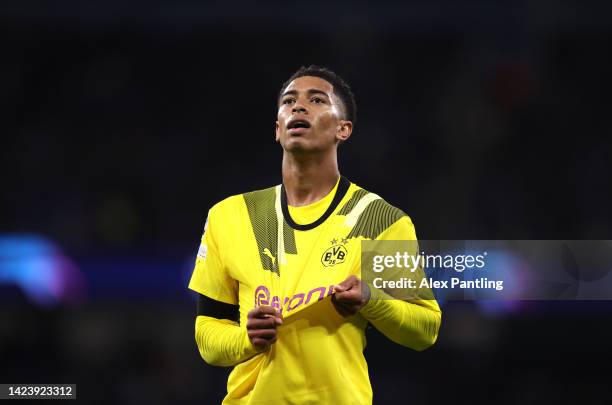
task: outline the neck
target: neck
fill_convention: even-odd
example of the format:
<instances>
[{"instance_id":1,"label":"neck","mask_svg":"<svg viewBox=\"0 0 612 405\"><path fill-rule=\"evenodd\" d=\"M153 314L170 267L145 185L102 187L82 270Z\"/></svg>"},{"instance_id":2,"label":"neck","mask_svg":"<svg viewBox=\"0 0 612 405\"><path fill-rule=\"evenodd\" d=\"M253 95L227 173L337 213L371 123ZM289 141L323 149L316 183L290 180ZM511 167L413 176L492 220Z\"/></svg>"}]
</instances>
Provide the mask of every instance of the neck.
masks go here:
<instances>
[{"instance_id":1,"label":"neck","mask_svg":"<svg viewBox=\"0 0 612 405\"><path fill-rule=\"evenodd\" d=\"M283 182L286 192L288 204L292 206L301 206L313 203L323 198L332 190L339 178L339 174L336 151L332 149L328 155L303 155L297 156L286 151L283 153L282 171Z\"/></svg>"}]
</instances>

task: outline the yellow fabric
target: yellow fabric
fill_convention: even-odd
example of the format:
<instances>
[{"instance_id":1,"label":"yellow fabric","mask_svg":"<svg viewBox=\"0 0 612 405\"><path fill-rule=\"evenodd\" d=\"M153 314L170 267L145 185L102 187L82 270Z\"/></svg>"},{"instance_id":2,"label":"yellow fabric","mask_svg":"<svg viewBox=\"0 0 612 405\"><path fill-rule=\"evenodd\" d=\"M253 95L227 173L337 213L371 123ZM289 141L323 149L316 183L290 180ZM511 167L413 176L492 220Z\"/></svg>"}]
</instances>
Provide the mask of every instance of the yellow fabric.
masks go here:
<instances>
[{"instance_id":1,"label":"yellow fabric","mask_svg":"<svg viewBox=\"0 0 612 405\"><path fill-rule=\"evenodd\" d=\"M213 317L196 323L196 340L204 359L218 365L236 365L229 376L224 404L368 404L373 401L367 365L363 354L365 343L365 328L369 320L392 340L419 350L435 340L439 324L439 309L435 301L426 303L388 302L378 301L369 303L359 314L345 319L337 313L330 300L331 288L353 274L360 277L360 253L362 236L345 239L355 224L356 215L336 215L360 187L352 185L332 215L320 225L309 231L294 231L297 254L278 254L279 274L263 269L258 247L244 197L240 195L231 197L215 205L210 211L189 288L212 299L240 306L240 325L212 323ZM275 306L283 311L284 323L277 328L278 339L269 350L254 355L246 334L246 318L248 311L258 304ZM335 188L322 201L305 207L290 207L290 214L296 223L312 223L326 210L335 193ZM413 224L405 215L390 226L379 238L416 239ZM341 245L346 253L336 264L324 260L326 252L338 252ZM369 194L368 202L380 197ZM276 190L278 206L280 186ZM224 332L223 328L231 328L231 332Z\"/></svg>"},{"instance_id":2,"label":"yellow fabric","mask_svg":"<svg viewBox=\"0 0 612 405\"><path fill-rule=\"evenodd\" d=\"M336 192L340 180L338 180L332 190L324 197L318 201L304 206L294 206L288 205L288 210L291 217L297 224L309 224L317 220L327 209L331 203Z\"/></svg>"},{"instance_id":3,"label":"yellow fabric","mask_svg":"<svg viewBox=\"0 0 612 405\"><path fill-rule=\"evenodd\" d=\"M239 327L237 323L224 319L218 319L206 316L196 316L195 330L196 340L202 358L209 364L219 366L233 366L255 355L257 352L250 343L246 329Z\"/></svg>"},{"instance_id":4,"label":"yellow fabric","mask_svg":"<svg viewBox=\"0 0 612 405\"><path fill-rule=\"evenodd\" d=\"M416 350L423 350L435 343L441 322L441 312L436 300L412 300L408 303L400 300L392 299L379 290L373 289L372 298L360 312L370 322L380 331L393 341ZM376 239L381 240L406 240L406 231L410 232L408 240L415 240L414 227L408 217L403 217Z\"/></svg>"}]
</instances>

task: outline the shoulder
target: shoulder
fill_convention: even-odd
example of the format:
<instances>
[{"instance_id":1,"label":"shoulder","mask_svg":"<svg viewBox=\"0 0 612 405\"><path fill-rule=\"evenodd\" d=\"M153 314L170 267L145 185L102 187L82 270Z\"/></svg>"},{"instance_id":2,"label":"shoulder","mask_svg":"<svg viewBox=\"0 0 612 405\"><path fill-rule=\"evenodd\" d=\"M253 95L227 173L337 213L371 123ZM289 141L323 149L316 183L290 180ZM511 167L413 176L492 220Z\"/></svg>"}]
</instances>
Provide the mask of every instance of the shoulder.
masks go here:
<instances>
[{"instance_id":1,"label":"shoulder","mask_svg":"<svg viewBox=\"0 0 612 405\"><path fill-rule=\"evenodd\" d=\"M274 206L276 195L276 186L272 186L264 189L256 190L230 196L218 202L211 207L209 212L209 216L221 217L222 216L231 216L236 215L244 210L244 208L259 207L270 205Z\"/></svg>"},{"instance_id":2,"label":"shoulder","mask_svg":"<svg viewBox=\"0 0 612 405\"><path fill-rule=\"evenodd\" d=\"M361 236L368 239L376 239L384 232L400 220L411 222L406 213L399 208L389 203L380 196L361 187L353 184L354 190L348 200L338 211L338 215L346 215L346 222L352 229L349 237L356 237Z\"/></svg>"},{"instance_id":3,"label":"shoulder","mask_svg":"<svg viewBox=\"0 0 612 405\"><path fill-rule=\"evenodd\" d=\"M267 188L248 192L244 193L239 196L243 202L249 206L254 205L252 206L270 205L274 206L276 198L276 190L278 186L273 186Z\"/></svg>"}]
</instances>

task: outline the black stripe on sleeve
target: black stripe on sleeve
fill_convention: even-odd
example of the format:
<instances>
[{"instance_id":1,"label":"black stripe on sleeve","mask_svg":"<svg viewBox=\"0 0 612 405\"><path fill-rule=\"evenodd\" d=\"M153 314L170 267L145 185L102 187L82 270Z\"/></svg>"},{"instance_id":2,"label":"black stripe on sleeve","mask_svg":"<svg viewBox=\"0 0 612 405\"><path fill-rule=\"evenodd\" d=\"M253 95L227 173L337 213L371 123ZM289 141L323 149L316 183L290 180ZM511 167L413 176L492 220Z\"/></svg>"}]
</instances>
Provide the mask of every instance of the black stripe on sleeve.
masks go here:
<instances>
[{"instance_id":1,"label":"black stripe on sleeve","mask_svg":"<svg viewBox=\"0 0 612 405\"><path fill-rule=\"evenodd\" d=\"M239 306L225 303L212 299L201 294L198 294L197 309L197 315L202 315L220 319L227 319L232 321L239 322Z\"/></svg>"}]
</instances>

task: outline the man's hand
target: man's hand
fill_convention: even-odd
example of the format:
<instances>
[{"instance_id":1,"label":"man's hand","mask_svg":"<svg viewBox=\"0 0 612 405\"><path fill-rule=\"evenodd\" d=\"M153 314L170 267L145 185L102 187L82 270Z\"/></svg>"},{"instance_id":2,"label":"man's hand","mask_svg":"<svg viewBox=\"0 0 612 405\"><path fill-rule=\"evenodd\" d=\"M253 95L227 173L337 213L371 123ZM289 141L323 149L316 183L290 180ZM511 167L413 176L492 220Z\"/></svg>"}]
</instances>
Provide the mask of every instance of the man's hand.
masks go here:
<instances>
[{"instance_id":1,"label":"man's hand","mask_svg":"<svg viewBox=\"0 0 612 405\"><path fill-rule=\"evenodd\" d=\"M333 287L332 303L339 314L345 317L355 315L362 307L366 305L370 298L370 290L366 283L362 282L360 279L353 275L352 275L339 284Z\"/></svg>"},{"instance_id":2,"label":"man's hand","mask_svg":"<svg viewBox=\"0 0 612 405\"><path fill-rule=\"evenodd\" d=\"M268 349L276 340L277 335L276 326L283 324L282 315L275 307L262 305L255 308L250 311L247 316L247 324L246 326L249 338L254 347L258 350L262 351Z\"/></svg>"}]
</instances>

